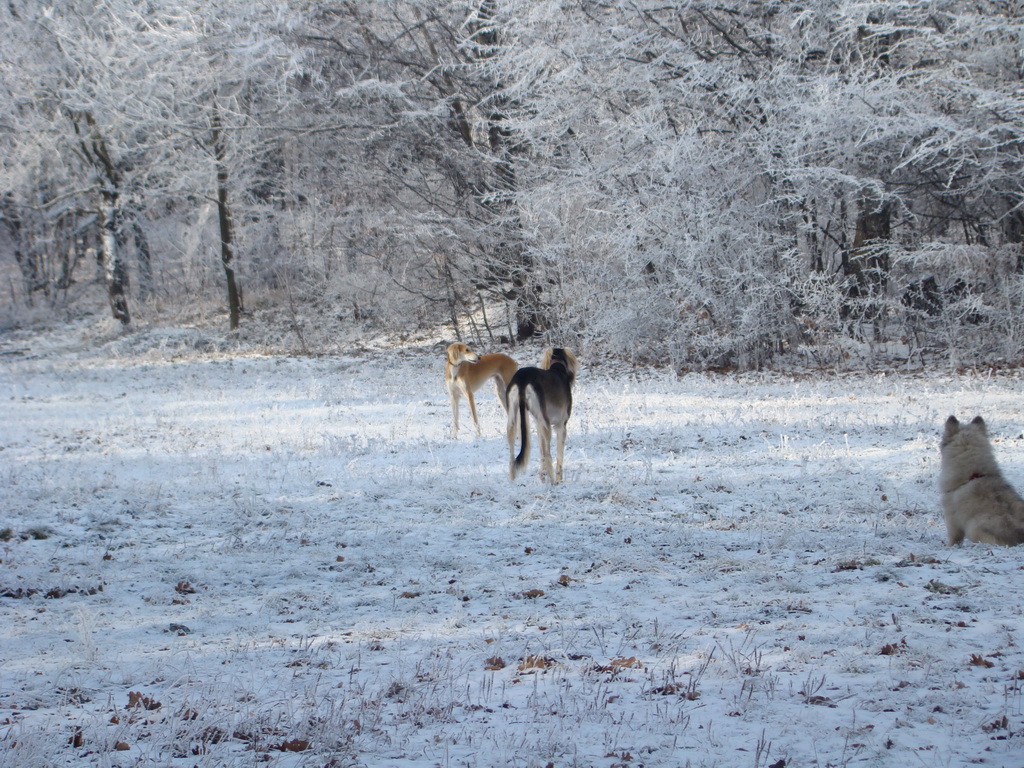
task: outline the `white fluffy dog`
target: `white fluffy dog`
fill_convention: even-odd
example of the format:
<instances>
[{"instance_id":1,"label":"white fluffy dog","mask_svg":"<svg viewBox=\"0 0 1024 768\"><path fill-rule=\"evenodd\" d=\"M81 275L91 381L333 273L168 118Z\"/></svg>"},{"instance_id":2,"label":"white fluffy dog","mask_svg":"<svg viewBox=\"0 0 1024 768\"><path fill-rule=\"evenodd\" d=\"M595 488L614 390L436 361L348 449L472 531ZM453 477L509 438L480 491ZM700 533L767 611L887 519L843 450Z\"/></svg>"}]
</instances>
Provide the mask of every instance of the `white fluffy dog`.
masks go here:
<instances>
[{"instance_id":1,"label":"white fluffy dog","mask_svg":"<svg viewBox=\"0 0 1024 768\"><path fill-rule=\"evenodd\" d=\"M984 420L979 416L964 426L953 416L949 416L940 445L941 453L940 489L949 545L959 544L966 538L976 542L1000 545L1013 545L1024 543L1024 501L1003 477L994 457Z\"/></svg>"}]
</instances>

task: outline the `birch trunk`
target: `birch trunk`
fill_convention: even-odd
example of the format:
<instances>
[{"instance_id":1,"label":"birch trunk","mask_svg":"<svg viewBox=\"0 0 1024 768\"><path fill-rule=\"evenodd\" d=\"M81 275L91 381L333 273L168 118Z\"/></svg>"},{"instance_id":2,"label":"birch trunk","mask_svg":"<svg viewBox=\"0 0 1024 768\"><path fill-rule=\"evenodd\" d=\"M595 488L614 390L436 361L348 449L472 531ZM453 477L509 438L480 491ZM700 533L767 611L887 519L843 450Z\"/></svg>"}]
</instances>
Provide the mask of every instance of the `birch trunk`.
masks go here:
<instances>
[{"instance_id":1,"label":"birch trunk","mask_svg":"<svg viewBox=\"0 0 1024 768\"><path fill-rule=\"evenodd\" d=\"M127 293L128 273L118 244L117 229L117 207L116 194L104 191L101 195L100 211L102 224L101 231L101 256L109 303L114 318L127 327L131 320L128 306Z\"/></svg>"}]
</instances>

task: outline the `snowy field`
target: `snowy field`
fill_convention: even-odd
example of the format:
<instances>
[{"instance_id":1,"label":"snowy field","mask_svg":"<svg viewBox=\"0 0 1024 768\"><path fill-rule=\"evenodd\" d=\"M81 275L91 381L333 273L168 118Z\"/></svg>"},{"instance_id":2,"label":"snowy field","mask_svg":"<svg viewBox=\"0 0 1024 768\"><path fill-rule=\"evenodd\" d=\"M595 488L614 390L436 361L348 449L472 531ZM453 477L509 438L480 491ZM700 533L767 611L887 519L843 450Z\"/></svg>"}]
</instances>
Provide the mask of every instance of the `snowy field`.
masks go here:
<instances>
[{"instance_id":1,"label":"snowy field","mask_svg":"<svg viewBox=\"0 0 1024 768\"><path fill-rule=\"evenodd\" d=\"M994 375L675 375L582 359L561 487L539 484L535 451L528 476L510 484L501 409L490 387L477 398L483 434L476 438L465 410L459 439L452 440L440 342L302 358L224 352L194 332L154 332L78 345L51 338L0 336L0 766L390 766L604 767L1024 766L1024 550L975 545L946 548L937 492L938 434L945 417L985 415L1007 477L1024 486L1024 378L1017 372ZM520 364L536 364L540 348L518 348Z\"/></svg>"}]
</instances>

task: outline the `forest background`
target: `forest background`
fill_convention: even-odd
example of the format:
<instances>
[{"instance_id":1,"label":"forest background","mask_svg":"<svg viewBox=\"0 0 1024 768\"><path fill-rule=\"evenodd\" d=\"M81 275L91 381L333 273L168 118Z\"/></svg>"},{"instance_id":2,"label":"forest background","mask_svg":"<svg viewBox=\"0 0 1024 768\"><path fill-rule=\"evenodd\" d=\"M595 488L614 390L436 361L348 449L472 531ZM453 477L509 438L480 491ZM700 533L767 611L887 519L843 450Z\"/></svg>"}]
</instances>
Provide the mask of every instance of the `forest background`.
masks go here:
<instances>
[{"instance_id":1,"label":"forest background","mask_svg":"<svg viewBox=\"0 0 1024 768\"><path fill-rule=\"evenodd\" d=\"M822 366L1015 364L1024 351L1024 23L1017 0L788 1L782 0L354 0L343 2L220 0L9 0L0 6L5 38L0 67L0 328L95 315L118 328L150 323L215 323L238 334L257 323L297 350L323 351L338 326L400 334L448 323L452 335L488 345L539 336L583 350L681 370L770 367L791 359Z\"/></svg>"}]
</instances>

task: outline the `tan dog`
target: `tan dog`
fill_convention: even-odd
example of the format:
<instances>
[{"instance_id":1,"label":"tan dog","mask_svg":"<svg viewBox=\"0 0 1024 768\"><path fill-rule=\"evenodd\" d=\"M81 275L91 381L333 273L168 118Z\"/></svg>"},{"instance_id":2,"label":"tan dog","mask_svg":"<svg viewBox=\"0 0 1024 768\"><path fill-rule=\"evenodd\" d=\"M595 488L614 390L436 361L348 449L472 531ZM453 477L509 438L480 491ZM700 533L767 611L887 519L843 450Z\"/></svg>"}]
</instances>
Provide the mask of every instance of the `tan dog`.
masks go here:
<instances>
[{"instance_id":1,"label":"tan dog","mask_svg":"<svg viewBox=\"0 0 1024 768\"><path fill-rule=\"evenodd\" d=\"M1024 502L1003 477L993 454L984 420L979 416L964 426L953 416L949 416L940 445L941 455L940 487L949 545L960 544L965 537L976 542L1000 545L1013 545L1024 543Z\"/></svg>"},{"instance_id":2,"label":"tan dog","mask_svg":"<svg viewBox=\"0 0 1024 768\"><path fill-rule=\"evenodd\" d=\"M457 342L448 346L445 370L445 381L451 400L453 424L453 436L457 436L459 427L459 395L464 395L468 401L477 434L481 434L475 407L474 393L489 379L494 380L498 397L503 407L507 410L506 388L518 368L518 364L509 356L498 353L479 356L465 344Z\"/></svg>"},{"instance_id":3,"label":"tan dog","mask_svg":"<svg viewBox=\"0 0 1024 768\"><path fill-rule=\"evenodd\" d=\"M519 368L508 387L508 414L507 437L510 454L509 474L512 481L527 464L530 450L527 411L531 415L535 424L541 448L541 479L548 478L553 486L561 481L566 427L572 408L572 390L579 364L571 351L561 348L545 349L540 368L530 367ZM556 434L557 454L556 466L552 468L550 442L552 429ZM516 434L522 435L522 446L519 454L515 455Z\"/></svg>"}]
</instances>

